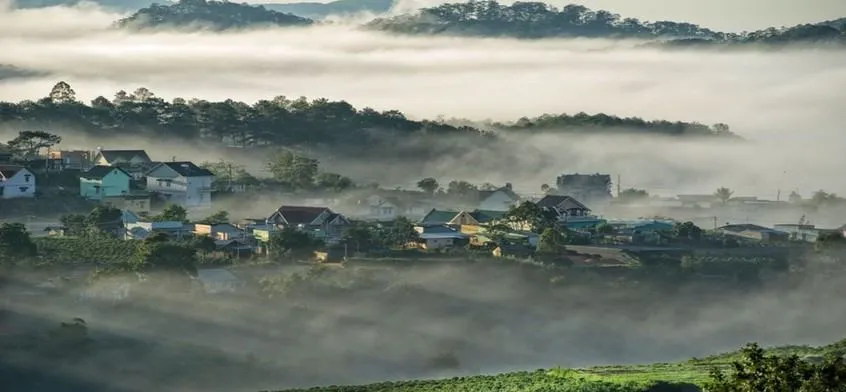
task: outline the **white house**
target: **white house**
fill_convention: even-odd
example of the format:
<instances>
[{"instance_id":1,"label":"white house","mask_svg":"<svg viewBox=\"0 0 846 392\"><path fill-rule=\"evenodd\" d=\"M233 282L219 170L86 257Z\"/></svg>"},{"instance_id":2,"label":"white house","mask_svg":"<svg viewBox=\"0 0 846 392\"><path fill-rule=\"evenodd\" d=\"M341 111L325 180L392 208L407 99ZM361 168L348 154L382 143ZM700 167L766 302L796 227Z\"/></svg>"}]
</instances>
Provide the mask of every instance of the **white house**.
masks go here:
<instances>
[{"instance_id":1,"label":"white house","mask_svg":"<svg viewBox=\"0 0 846 392\"><path fill-rule=\"evenodd\" d=\"M480 210L497 211L508 211L513 205L517 204L520 200L519 196L513 192L511 184L506 184L506 186L495 190L485 191L479 191L479 204L476 208Z\"/></svg>"},{"instance_id":2,"label":"white house","mask_svg":"<svg viewBox=\"0 0 846 392\"><path fill-rule=\"evenodd\" d=\"M366 199L367 209L366 218L382 221L390 221L401 217L418 218L424 216L427 212L423 202L410 199L404 199L400 197L384 196L375 194L370 196Z\"/></svg>"},{"instance_id":3,"label":"white house","mask_svg":"<svg viewBox=\"0 0 846 392\"><path fill-rule=\"evenodd\" d=\"M182 162L162 162L152 168L147 174L146 187L148 191L157 193L166 200L183 206L187 208L206 208L211 206L211 194L214 175L209 170L201 168L190 162L184 161Z\"/></svg>"},{"instance_id":4,"label":"white house","mask_svg":"<svg viewBox=\"0 0 846 392\"><path fill-rule=\"evenodd\" d=\"M36 189L36 178L29 170L21 166L13 165L0 165L0 198L4 199L21 198L30 198L34 197Z\"/></svg>"}]
</instances>

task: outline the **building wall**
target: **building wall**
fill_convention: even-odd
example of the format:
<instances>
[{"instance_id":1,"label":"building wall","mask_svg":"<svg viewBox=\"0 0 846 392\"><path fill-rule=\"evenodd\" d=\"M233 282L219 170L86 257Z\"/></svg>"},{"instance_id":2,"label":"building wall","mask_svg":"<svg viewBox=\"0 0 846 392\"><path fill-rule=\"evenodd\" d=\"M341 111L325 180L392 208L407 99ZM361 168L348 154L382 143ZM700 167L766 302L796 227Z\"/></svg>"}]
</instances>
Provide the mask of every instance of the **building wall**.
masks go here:
<instances>
[{"instance_id":1,"label":"building wall","mask_svg":"<svg viewBox=\"0 0 846 392\"><path fill-rule=\"evenodd\" d=\"M206 207L211 206L211 191L212 177L190 177L188 178L180 176L175 177L155 176L151 174L147 179L147 190L153 192L168 195L167 200L188 207Z\"/></svg>"},{"instance_id":2,"label":"building wall","mask_svg":"<svg viewBox=\"0 0 846 392\"><path fill-rule=\"evenodd\" d=\"M36 178L28 169L22 169L13 176L5 181L0 182L0 198L4 199L21 198L30 198L34 197L36 189Z\"/></svg>"},{"instance_id":3,"label":"building wall","mask_svg":"<svg viewBox=\"0 0 846 392\"><path fill-rule=\"evenodd\" d=\"M433 250L445 248L453 246L454 240L450 238L446 238L442 239L438 238L439 239L426 239L423 244L423 248L429 250Z\"/></svg>"},{"instance_id":4,"label":"building wall","mask_svg":"<svg viewBox=\"0 0 846 392\"><path fill-rule=\"evenodd\" d=\"M121 196L129 192L130 177L118 170L114 170L100 180L80 178L80 195L88 199L95 200L101 200L105 197L110 197Z\"/></svg>"}]
</instances>

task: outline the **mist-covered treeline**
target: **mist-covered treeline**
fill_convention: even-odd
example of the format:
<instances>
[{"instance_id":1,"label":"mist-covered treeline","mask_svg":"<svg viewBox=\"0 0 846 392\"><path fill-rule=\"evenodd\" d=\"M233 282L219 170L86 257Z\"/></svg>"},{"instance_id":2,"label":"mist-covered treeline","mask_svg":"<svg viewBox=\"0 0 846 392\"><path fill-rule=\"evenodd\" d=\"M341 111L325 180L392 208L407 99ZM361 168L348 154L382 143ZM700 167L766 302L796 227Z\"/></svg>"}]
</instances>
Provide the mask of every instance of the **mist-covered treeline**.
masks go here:
<instances>
[{"instance_id":1,"label":"mist-covered treeline","mask_svg":"<svg viewBox=\"0 0 846 392\"><path fill-rule=\"evenodd\" d=\"M495 131L552 130L566 132L629 132L662 135L729 135L728 126L721 124L710 127L696 123L660 121L647 121L637 118L622 118L605 114L545 115L535 119L523 119L511 124L452 125L446 121L412 120L397 110L379 111L369 108L358 109L344 101L330 101L323 98L311 100L301 97L293 100L282 96L249 104L231 99L220 102L177 98L169 103L142 86L131 93L119 90L112 99L100 96L86 104L77 100L75 91L65 82L56 84L47 97L15 103L7 102L0 103L0 124L15 129L41 127L53 132L68 128L104 136L114 136L146 134L191 139L202 138L241 146L280 145L318 145L371 146L387 134L404 138L426 135L463 136L479 138L495 137Z\"/></svg>"},{"instance_id":2,"label":"mist-covered treeline","mask_svg":"<svg viewBox=\"0 0 846 392\"><path fill-rule=\"evenodd\" d=\"M502 36L522 38L571 37L610 38L642 38L693 39L724 43L782 43L832 40L846 44L846 35L841 24L828 22L812 25L808 24L787 28L770 28L753 32L733 33L718 32L691 23L667 21L646 22L635 18L624 17L606 10L593 10L581 5L571 4L559 9L543 2L516 2L511 5L502 5L495 1L472 1L461 3L452 3L421 9L418 13L374 20L367 25L371 28L398 33L488 36Z\"/></svg>"}]
</instances>

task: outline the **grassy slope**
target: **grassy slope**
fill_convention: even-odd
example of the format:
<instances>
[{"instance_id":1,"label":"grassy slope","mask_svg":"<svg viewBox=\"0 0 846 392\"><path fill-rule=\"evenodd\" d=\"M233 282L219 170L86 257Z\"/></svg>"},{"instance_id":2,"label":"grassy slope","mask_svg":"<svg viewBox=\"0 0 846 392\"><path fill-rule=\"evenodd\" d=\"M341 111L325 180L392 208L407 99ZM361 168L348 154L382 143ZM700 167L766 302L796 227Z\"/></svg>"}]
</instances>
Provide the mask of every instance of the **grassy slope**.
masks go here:
<instances>
[{"instance_id":1,"label":"grassy slope","mask_svg":"<svg viewBox=\"0 0 846 392\"><path fill-rule=\"evenodd\" d=\"M708 379L710 370L714 368L725 368L741 356L738 351L683 362L628 366L606 366L577 370L555 369L530 372L519 372L485 376L459 377L450 379L434 380L389 382L358 386L331 386L297 390L288 390L279 392L385 392L389 391L406 392L429 392L433 391L470 392L498 391L505 392L529 391L544 392L686 392L695 391ZM846 339L833 344L819 347L801 346L790 346L771 348L769 352L776 355L821 356L832 353L839 355L846 355Z\"/></svg>"}]
</instances>

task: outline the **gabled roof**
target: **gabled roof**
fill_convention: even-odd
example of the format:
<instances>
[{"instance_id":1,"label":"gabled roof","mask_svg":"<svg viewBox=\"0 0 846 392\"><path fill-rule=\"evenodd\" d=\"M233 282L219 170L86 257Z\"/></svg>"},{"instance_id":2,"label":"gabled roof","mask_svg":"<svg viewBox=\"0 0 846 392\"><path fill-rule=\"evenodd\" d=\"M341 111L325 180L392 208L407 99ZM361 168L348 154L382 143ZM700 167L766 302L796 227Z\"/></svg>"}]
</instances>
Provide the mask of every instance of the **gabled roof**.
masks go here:
<instances>
[{"instance_id":1,"label":"gabled roof","mask_svg":"<svg viewBox=\"0 0 846 392\"><path fill-rule=\"evenodd\" d=\"M536 203L539 207L546 208L573 209L578 209L589 210L589 208L571 196L561 195L546 195Z\"/></svg>"},{"instance_id":2,"label":"gabled roof","mask_svg":"<svg viewBox=\"0 0 846 392\"><path fill-rule=\"evenodd\" d=\"M321 214L328 211L330 214L334 214L328 207L291 206L281 206L267 219L272 221L275 216L279 216L290 225L309 224L316 220Z\"/></svg>"},{"instance_id":3,"label":"gabled roof","mask_svg":"<svg viewBox=\"0 0 846 392\"><path fill-rule=\"evenodd\" d=\"M433 209L428 213L421 219L419 223L427 225L438 224L445 224L453 219L460 212L449 210L441 210Z\"/></svg>"},{"instance_id":4,"label":"gabled roof","mask_svg":"<svg viewBox=\"0 0 846 392\"><path fill-rule=\"evenodd\" d=\"M488 198L494 194L498 192L502 192L506 194L510 198L513 200L519 200L520 198L513 190L508 187L502 187L494 190L478 191L479 200L484 200Z\"/></svg>"},{"instance_id":5,"label":"gabled roof","mask_svg":"<svg viewBox=\"0 0 846 392\"><path fill-rule=\"evenodd\" d=\"M8 179L12 177L17 174L20 170L24 169L24 167L23 166L15 165L0 165L0 175L6 179Z\"/></svg>"},{"instance_id":6,"label":"gabled roof","mask_svg":"<svg viewBox=\"0 0 846 392\"><path fill-rule=\"evenodd\" d=\"M469 214L480 223L487 223L496 220L501 220L508 212L504 211L478 210L475 210Z\"/></svg>"},{"instance_id":7,"label":"gabled roof","mask_svg":"<svg viewBox=\"0 0 846 392\"><path fill-rule=\"evenodd\" d=\"M113 171L116 170L123 173L128 177L132 177L123 170L117 167L101 165L97 165L85 172L80 175L81 178L99 180L103 179L107 175Z\"/></svg>"},{"instance_id":8,"label":"gabled roof","mask_svg":"<svg viewBox=\"0 0 846 392\"><path fill-rule=\"evenodd\" d=\"M128 161L135 157L138 157L146 161L151 162L150 158L144 150L100 150L99 154L107 160L107 161L112 162L116 160L121 160Z\"/></svg>"},{"instance_id":9,"label":"gabled roof","mask_svg":"<svg viewBox=\"0 0 846 392\"><path fill-rule=\"evenodd\" d=\"M193 163L188 161L179 161L175 162L163 162L157 165L150 170L150 173L162 166L168 167L183 177L213 177L214 175L211 171L197 166Z\"/></svg>"}]
</instances>

